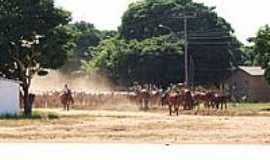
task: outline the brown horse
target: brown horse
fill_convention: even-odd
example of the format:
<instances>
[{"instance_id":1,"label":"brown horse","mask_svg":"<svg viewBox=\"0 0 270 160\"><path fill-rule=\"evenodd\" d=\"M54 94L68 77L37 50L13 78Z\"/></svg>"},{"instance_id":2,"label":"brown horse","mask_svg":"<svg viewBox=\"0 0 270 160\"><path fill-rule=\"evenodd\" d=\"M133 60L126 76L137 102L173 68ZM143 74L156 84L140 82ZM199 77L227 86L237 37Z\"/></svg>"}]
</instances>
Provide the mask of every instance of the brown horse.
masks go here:
<instances>
[{"instance_id":1,"label":"brown horse","mask_svg":"<svg viewBox=\"0 0 270 160\"><path fill-rule=\"evenodd\" d=\"M74 100L71 93L65 93L60 96L60 100L63 106L64 106L64 110L69 111L70 109L70 105L74 104Z\"/></svg>"}]
</instances>

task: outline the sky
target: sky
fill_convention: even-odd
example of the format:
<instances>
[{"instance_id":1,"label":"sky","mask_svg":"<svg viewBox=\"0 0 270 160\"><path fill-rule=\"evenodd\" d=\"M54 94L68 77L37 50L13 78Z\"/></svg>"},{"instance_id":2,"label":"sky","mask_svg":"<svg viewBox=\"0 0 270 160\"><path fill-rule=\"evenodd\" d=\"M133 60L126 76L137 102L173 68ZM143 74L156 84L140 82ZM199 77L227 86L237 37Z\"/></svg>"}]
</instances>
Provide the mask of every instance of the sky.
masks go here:
<instances>
[{"instance_id":1,"label":"sky","mask_svg":"<svg viewBox=\"0 0 270 160\"><path fill-rule=\"evenodd\" d=\"M196 2L201 2L209 6L216 6L216 11L218 15L226 19L231 24L235 31L235 33L239 40L245 43L247 38L255 36L257 31L260 27L270 23L270 0L193 0ZM105 30L116 30L121 23L121 18L124 12L127 10L129 3L136 1L137 0L56 0L56 5L65 9L72 12L74 21L79 21L83 20L94 24L98 29Z\"/></svg>"}]
</instances>

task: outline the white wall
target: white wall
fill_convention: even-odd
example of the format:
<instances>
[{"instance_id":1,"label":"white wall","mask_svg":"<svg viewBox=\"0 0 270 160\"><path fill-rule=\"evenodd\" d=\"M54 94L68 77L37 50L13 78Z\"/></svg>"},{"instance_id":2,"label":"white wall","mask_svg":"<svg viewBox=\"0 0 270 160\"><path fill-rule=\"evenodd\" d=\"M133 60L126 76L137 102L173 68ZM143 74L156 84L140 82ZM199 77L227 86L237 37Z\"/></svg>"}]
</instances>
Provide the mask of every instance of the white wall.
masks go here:
<instances>
[{"instance_id":1,"label":"white wall","mask_svg":"<svg viewBox=\"0 0 270 160\"><path fill-rule=\"evenodd\" d=\"M11 115L18 114L20 110L19 92L19 83L10 80L0 79L0 115L13 114Z\"/></svg>"}]
</instances>

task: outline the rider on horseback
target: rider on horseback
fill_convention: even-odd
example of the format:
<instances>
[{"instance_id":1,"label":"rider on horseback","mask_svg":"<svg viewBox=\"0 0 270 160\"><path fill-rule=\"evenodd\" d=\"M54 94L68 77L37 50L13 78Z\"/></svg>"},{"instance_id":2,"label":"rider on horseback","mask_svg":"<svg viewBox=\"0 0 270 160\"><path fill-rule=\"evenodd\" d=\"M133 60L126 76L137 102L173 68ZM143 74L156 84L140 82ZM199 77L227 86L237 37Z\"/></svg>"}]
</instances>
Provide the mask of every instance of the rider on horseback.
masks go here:
<instances>
[{"instance_id":1,"label":"rider on horseback","mask_svg":"<svg viewBox=\"0 0 270 160\"><path fill-rule=\"evenodd\" d=\"M72 91L71 93L71 88L70 90L67 84L65 84L64 89L64 94L67 95L71 95Z\"/></svg>"},{"instance_id":2,"label":"rider on horseback","mask_svg":"<svg viewBox=\"0 0 270 160\"><path fill-rule=\"evenodd\" d=\"M62 105L63 103L64 109L65 110L69 111L70 107L70 105L74 103L73 96L72 98L72 93L71 88L70 90L67 84L65 84L63 92L64 92L62 96L60 97L61 101Z\"/></svg>"}]
</instances>

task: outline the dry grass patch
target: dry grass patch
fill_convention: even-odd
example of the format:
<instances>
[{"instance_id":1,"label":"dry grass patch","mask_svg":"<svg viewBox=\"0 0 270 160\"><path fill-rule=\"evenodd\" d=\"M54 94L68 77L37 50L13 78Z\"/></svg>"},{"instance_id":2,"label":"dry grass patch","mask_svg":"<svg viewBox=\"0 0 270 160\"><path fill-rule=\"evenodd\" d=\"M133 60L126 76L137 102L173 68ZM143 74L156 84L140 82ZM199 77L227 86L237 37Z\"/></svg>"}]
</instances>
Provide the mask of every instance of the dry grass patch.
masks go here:
<instances>
[{"instance_id":1,"label":"dry grass patch","mask_svg":"<svg viewBox=\"0 0 270 160\"><path fill-rule=\"evenodd\" d=\"M99 110L92 111L82 110L76 110L69 112L65 112L60 109L38 109L34 111L45 116L38 119L0 119L0 141L17 142L17 141L38 142L80 142L103 143L223 143L237 144L242 143L270 143L270 117L260 116L226 116L222 115L216 116L184 115L169 117L167 112L156 111L151 113L129 111L121 112L117 111ZM48 118L48 113L55 114L58 118L52 119Z\"/></svg>"}]
</instances>

